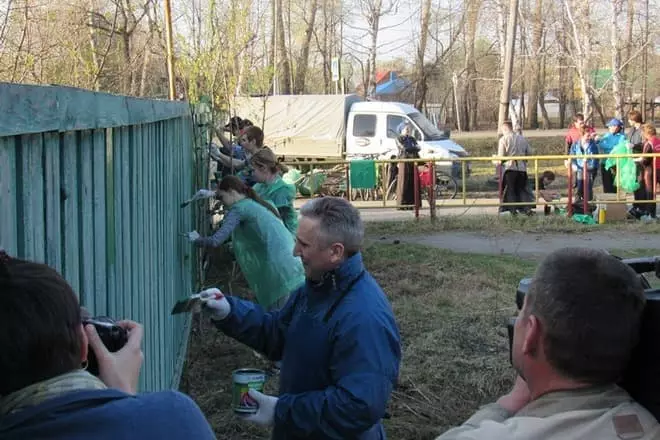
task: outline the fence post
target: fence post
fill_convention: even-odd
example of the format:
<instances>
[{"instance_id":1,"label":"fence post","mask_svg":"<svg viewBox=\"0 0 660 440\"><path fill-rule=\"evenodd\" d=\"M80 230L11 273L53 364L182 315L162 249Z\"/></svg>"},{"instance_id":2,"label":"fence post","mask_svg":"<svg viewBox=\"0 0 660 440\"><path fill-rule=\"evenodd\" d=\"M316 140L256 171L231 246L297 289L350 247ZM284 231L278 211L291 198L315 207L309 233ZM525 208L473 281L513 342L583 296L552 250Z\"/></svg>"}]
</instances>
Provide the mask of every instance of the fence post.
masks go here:
<instances>
[{"instance_id":1,"label":"fence post","mask_svg":"<svg viewBox=\"0 0 660 440\"><path fill-rule=\"evenodd\" d=\"M347 201L352 202L351 188L350 183L350 162L344 163L345 167L345 171L346 187L346 191Z\"/></svg>"},{"instance_id":2,"label":"fence post","mask_svg":"<svg viewBox=\"0 0 660 440\"><path fill-rule=\"evenodd\" d=\"M461 160L461 170L462 188L463 204L465 205L467 204L466 199L466 162L465 160Z\"/></svg>"},{"instance_id":3,"label":"fence post","mask_svg":"<svg viewBox=\"0 0 660 440\"><path fill-rule=\"evenodd\" d=\"M569 155L568 170L568 191L567 212L567 216L572 218L573 212L573 178L572 163Z\"/></svg>"},{"instance_id":4,"label":"fence post","mask_svg":"<svg viewBox=\"0 0 660 440\"><path fill-rule=\"evenodd\" d=\"M503 167L501 161L496 167L497 176L498 180L498 195L500 206L500 208L502 208L501 203L502 205L503 199Z\"/></svg>"},{"instance_id":5,"label":"fence post","mask_svg":"<svg viewBox=\"0 0 660 440\"><path fill-rule=\"evenodd\" d=\"M435 162L430 162L429 167L429 173L431 177L431 184L429 188L429 195L430 213L431 221L435 220L436 216L436 201L435 188L436 184L435 167Z\"/></svg>"},{"instance_id":6,"label":"fence post","mask_svg":"<svg viewBox=\"0 0 660 440\"><path fill-rule=\"evenodd\" d=\"M587 168L587 160L585 157L583 164L583 214L586 215L588 210L588 200L590 196L588 193L588 180L590 177L590 173Z\"/></svg>"},{"instance_id":7,"label":"fence post","mask_svg":"<svg viewBox=\"0 0 660 440\"><path fill-rule=\"evenodd\" d=\"M413 161L413 167L414 173L413 171L414 191L414 202L415 218L419 220L420 200L420 187L419 176L418 163Z\"/></svg>"}]
</instances>

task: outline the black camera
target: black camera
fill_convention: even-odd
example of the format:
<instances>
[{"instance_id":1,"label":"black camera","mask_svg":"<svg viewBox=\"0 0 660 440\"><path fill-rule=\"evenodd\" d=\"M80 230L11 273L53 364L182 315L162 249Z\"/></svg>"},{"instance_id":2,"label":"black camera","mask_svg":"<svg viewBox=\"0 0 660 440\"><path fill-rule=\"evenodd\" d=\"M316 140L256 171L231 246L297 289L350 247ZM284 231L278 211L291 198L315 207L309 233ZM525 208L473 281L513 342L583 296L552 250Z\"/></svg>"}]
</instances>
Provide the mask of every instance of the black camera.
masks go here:
<instances>
[{"instance_id":1,"label":"black camera","mask_svg":"<svg viewBox=\"0 0 660 440\"><path fill-rule=\"evenodd\" d=\"M639 403L655 416L660 422L660 347L657 343L660 339L660 289L652 288L648 280L644 274L654 272L656 277L660 278L660 257L645 257L620 260L638 273L645 289L646 303L642 322L640 339L626 370L619 384L623 388ZM532 278L525 278L520 281L516 294L516 305L519 311L523 306L524 298L528 291ZM507 325L509 344L510 361L512 361L512 350L514 327L516 318L511 318Z\"/></svg>"},{"instance_id":2,"label":"black camera","mask_svg":"<svg viewBox=\"0 0 660 440\"><path fill-rule=\"evenodd\" d=\"M110 353L118 351L128 342L128 334L126 330L117 324L117 322L111 318L105 317L85 317L85 312L83 312L83 326L90 324L94 326L101 340ZM91 345L88 349L88 355L87 360L88 362L87 371L96 376L99 376L99 365Z\"/></svg>"}]
</instances>

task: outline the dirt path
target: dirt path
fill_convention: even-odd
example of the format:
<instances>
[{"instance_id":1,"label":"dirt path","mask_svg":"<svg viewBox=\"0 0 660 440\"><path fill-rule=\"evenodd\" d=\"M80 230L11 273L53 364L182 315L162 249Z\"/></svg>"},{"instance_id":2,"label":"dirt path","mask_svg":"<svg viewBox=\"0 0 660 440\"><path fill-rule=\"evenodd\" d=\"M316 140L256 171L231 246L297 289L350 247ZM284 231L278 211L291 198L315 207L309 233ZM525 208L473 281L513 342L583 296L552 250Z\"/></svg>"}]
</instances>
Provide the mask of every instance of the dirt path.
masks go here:
<instances>
[{"instance_id":1,"label":"dirt path","mask_svg":"<svg viewBox=\"0 0 660 440\"><path fill-rule=\"evenodd\" d=\"M624 234L614 231L610 233L606 232L575 234L538 234L508 233L495 235L465 232L446 232L436 235L409 237L396 237L396 239L409 243L421 244L459 252L489 254L493 255L508 254L529 257L540 257L551 251L561 248L574 246L578 247L601 248L614 250L657 249L660 255L660 234Z\"/></svg>"}]
</instances>

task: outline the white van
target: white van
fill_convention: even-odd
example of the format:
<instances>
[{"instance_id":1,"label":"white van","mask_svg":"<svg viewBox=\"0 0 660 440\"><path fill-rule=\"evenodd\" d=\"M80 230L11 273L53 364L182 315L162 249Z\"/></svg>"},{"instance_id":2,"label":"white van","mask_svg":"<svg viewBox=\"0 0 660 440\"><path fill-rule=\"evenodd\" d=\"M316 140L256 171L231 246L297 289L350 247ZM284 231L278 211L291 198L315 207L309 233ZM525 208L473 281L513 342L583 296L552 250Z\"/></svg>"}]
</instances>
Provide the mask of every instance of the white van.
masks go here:
<instances>
[{"instance_id":1,"label":"white van","mask_svg":"<svg viewBox=\"0 0 660 440\"><path fill-rule=\"evenodd\" d=\"M394 102L366 101L356 95L278 95L256 98L235 98L235 115L249 119L256 125L261 126L265 134L265 144L274 149L277 154L289 160L328 160L344 158L348 160L367 158L389 159L398 154L396 139L404 123L412 124L414 137L418 140L422 159L433 159L438 167L459 178L461 173L461 163L452 159L469 156L462 146L451 140L422 114L411 105ZM469 163L467 169L469 176Z\"/></svg>"},{"instance_id":2,"label":"white van","mask_svg":"<svg viewBox=\"0 0 660 440\"><path fill-rule=\"evenodd\" d=\"M417 140L420 147L420 157L427 159L435 159L436 165L442 168L451 168L451 174L456 177L460 176L461 168L460 163L451 159L468 156L463 147L451 140L422 114L412 106L407 104L394 102L359 102L352 104L348 118L346 134L346 156L348 160L376 154L381 158L390 158L397 155L398 151L396 141L404 124L410 124L413 128L413 135Z\"/></svg>"}]
</instances>

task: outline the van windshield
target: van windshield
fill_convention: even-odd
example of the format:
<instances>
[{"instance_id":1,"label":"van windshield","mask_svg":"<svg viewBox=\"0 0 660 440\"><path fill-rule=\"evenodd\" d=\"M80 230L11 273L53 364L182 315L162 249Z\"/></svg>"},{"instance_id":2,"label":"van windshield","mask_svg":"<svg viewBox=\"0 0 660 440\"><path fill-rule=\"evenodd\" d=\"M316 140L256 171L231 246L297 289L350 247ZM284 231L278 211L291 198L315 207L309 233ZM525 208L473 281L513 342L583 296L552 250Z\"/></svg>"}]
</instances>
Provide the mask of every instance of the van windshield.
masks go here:
<instances>
[{"instance_id":1,"label":"van windshield","mask_svg":"<svg viewBox=\"0 0 660 440\"><path fill-rule=\"evenodd\" d=\"M415 112L407 115L417 126L422 131L424 136L424 140L445 140L449 138L446 135L436 127L424 116L420 112Z\"/></svg>"}]
</instances>

